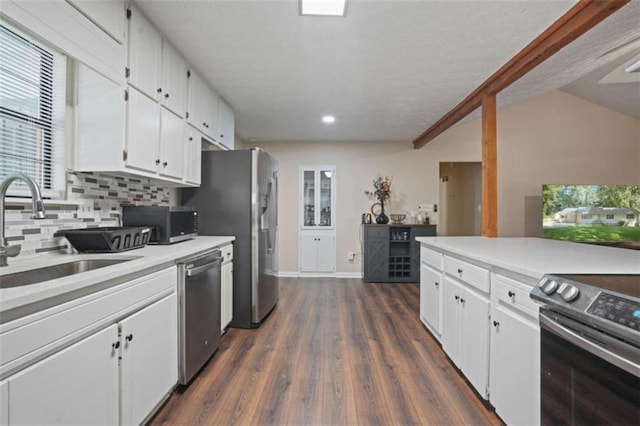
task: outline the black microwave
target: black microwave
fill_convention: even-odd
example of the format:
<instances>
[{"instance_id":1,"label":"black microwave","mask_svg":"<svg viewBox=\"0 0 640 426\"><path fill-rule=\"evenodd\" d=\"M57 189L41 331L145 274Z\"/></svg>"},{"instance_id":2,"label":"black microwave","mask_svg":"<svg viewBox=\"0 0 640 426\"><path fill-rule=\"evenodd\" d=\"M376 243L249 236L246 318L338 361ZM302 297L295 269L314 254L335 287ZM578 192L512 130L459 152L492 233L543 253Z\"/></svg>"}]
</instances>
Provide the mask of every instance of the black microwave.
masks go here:
<instances>
[{"instance_id":1,"label":"black microwave","mask_svg":"<svg viewBox=\"0 0 640 426\"><path fill-rule=\"evenodd\" d=\"M152 228L150 243L161 244L170 244L181 241L194 238L197 234L197 211L192 207L158 206L123 206L122 222L123 226L148 226Z\"/></svg>"}]
</instances>

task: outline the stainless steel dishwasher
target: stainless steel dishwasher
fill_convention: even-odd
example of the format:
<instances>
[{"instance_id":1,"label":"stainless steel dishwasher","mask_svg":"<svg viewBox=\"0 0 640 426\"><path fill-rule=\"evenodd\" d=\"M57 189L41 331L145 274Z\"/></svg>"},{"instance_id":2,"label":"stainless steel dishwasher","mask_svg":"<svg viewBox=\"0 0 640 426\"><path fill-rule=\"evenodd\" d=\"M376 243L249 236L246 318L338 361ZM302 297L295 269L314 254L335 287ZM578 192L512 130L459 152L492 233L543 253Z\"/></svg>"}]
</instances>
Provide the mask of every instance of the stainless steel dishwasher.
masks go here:
<instances>
[{"instance_id":1,"label":"stainless steel dishwasher","mask_svg":"<svg viewBox=\"0 0 640 426\"><path fill-rule=\"evenodd\" d=\"M190 258L178 263L179 295L179 383L184 385L188 383L218 348L220 340L221 302L220 296L221 280L221 265L222 259L220 250L215 250Z\"/></svg>"}]
</instances>

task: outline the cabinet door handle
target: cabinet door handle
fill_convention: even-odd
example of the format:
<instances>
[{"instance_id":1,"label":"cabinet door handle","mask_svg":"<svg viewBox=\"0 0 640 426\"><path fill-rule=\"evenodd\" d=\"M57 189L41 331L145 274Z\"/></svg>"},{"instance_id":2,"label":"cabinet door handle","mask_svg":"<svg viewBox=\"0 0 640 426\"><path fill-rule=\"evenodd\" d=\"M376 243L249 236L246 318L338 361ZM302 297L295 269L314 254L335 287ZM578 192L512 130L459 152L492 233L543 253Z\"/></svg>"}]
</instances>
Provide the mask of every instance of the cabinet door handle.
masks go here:
<instances>
[{"instance_id":1,"label":"cabinet door handle","mask_svg":"<svg viewBox=\"0 0 640 426\"><path fill-rule=\"evenodd\" d=\"M112 349L114 349L114 350L119 348L120 346L120 341L116 341L116 342L112 344Z\"/></svg>"},{"instance_id":2,"label":"cabinet door handle","mask_svg":"<svg viewBox=\"0 0 640 426\"><path fill-rule=\"evenodd\" d=\"M434 282L434 283L436 287L440 285L439 284L438 282Z\"/></svg>"},{"instance_id":3,"label":"cabinet door handle","mask_svg":"<svg viewBox=\"0 0 640 426\"><path fill-rule=\"evenodd\" d=\"M494 327L497 327L495 328L499 327L500 323L494 320L493 323Z\"/></svg>"},{"instance_id":4,"label":"cabinet door handle","mask_svg":"<svg viewBox=\"0 0 640 426\"><path fill-rule=\"evenodd\" d=\"M167 93L164 95L165 99L168 99L170 97L169 93Z\"/></svg>"},{"instance_id":5,"label":"cabinet door handle","mask_svg":"<svg viewBox=\"0 0 640 426\"><path fill-rule=\"evenodd\" d=\"M455 300L459 300L460 298L460 297L456 295L455 298Z\"/></svg>"},{"instance_id":6,"label":"cabinet door handle","mask_svg":"<svg viewBox=\"0 0 640 426\"><path fill-rule=\"evenodd\" d=\"M457 270L458 274L462 275L463 271L462 269L459 269Z\"/></svg>"},{"instance_id":7,"label":"cabinet door handle","mask_svg":"<svg viewBox=\"0 0 640 426\"><path fill-rule=\"evenodd\" d=\"M133 339L133 334L130 334L124 338L129 342L131 342Z\"/></svg>"},{"instance_id":8,"label":"cabinet door handle","mask_svg":"<svg viewBox=\"0 0 640 426\"><path fill-rule=\"evenodd\" d=\"M159 165L161 161L159 160L161 159L156 159L155 164L158 165Z\"/></svg>"},{"instance_id":9,"label":"cabinet door handle","mask_svg":"<svg viewBox=\"0 0 640 426\"><path fill-rule=\"evenodd\" d=\"M508 291L508 296L512 298L516 295L515 294L513 291Z\"/></svg>"},{"instance_id":10,"label":"cabinet door handle","mask_svg":"<svg viewBox=\"0 0 640 426\"><path fill-rule=\"evenodd\" d=\"M157 91L157 93L162 93L162 88L158 88Z\"/></svg>"},{"instance_id":11,"label":"cabinet door handle","mask_svg":"<svg viewBox=\"0 0 640 426\"><path fill-rule=\"evenodd\" d=\"M169 162L164 161L166 162L163 162L163 167L167 167L168 163Z\"/></svg>"},{"instance_id":12,"label":"cabinet door handle","mask_svg":"<svg viewBox=\"0 0 640 426\"><path fill-rule=\"evenodd\" d=\"M465 299L462 299L461 297L460 301L463 305L465 303Z\"/></svg>"},{"instance_id":13,"label":"cabinet door handle","mask_svg":"<svg viewBox=\"0 0 640 426\"><path fill-rule=\"evenodd\" d=\"M220 138L224 138L224 134L220 134Z\"/></svg>"}]
</instances>

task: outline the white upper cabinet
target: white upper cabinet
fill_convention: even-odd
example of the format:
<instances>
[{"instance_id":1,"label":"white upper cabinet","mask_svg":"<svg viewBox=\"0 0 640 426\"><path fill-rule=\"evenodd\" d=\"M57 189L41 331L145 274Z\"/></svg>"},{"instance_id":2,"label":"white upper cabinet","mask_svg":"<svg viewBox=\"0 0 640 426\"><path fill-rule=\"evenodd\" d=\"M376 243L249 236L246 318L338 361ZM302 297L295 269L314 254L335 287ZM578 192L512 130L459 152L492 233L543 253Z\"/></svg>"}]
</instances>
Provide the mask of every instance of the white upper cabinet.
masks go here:
<instances>
[{"instance_id":1,"label":"white upper cabinet","mask_svg":"<svg viewBox=\"0 0 640 426\"><path fill-rule=\"evenodd\" d=\"M219 143L230 150L234 149L235 132L234 127L235 124L234 119L234 112L224 100L220 97L219 104L219 113L220 117L219 124L220 129L219 136Z\"/></svg>"},{"instance_id":2,"label":"white upper cabinet","mask_svg":"<svg viewBox=\"0 0 640 426\"><path fill-rule=\"evenodd\" d=\"M161 108L161 116L160 120L161 124L160 135L160 162L158 165L158 173L162 175L179 179L183 177L184 163L184 157L187 146L184 142L185 136L185 129L183 120L176 115L164 108Z\"/></svg>"},{"instance_id":3,"label":"white upper cabinet","mask_svg":"<svg viewBox=\"0 0 640 426\"><path fill-rule=\"evenodd\" d=\"M160 34L146 17L136 8L130 5L129 22L128 78L128 83L156 101L161 91L161 74L162 40Z\"/></svg>"},{"instance_id":4,"label":"white upper cabinet","mask_svg":"<svg viewBox=\"0 0 640 426\"><path fill-rule=\"evenodd\" d=\"M160 134L160 105L152 99L133 88L129 88L128 92L127 111L127 132L125 162L127 166L143 170L152 173L156 173L160 162L160 154L158 146Z\"/></svg>"},{"instance_id":5,"label":"white upper cabinet","mask_svg":"<svg viewBox=\"0 0 640 426\"><path fill-rule=\"evenodd\" d=\"M201 179L201 150L202 142L201 144L202 137L200 132L185 124L185 135L187 147L185 158L184 175L185 182L196 185L200 185Z\"/></svg>"},{"instance_id":6,"label":"white upper cabinet","mask_svg":"<svg viewBox=\"0 0 640 426\"><path fill-rule=\"evenodd\" d=\"M188 67L185 59L167 40L163 40L162 45L162 60L161 101L164 106L182 118L186 116L187 106L188 76Z\"/></svg>"},{"instance_id":7,"label":"white upper cabinet","mask_svg":"<svg viewBox=\"0 0 640 426\"><path fill-rule=\"evenodd\" d=\"M125 37L125 4L124 0L68 0L70 3L119 43L124 43Z\"/></svg>"},{"instance_id":8,"label":"white upper cabinet","mask_svg":"<svg viewBox=\"0 0 640 426\"><path fill-rule=\"evenodd\" d=\"M233 134L233 111L221 100L216 92L209 87L199 74L191 71L189 79L188 116L188 123L199 130L210 139L221 145L223 135L225 142L229 136ZM225 148L233 149L233 137L230 137L230 142L224 144ZM222 117L225 117L226 122L224 130L221 126Z\"/></svg>"}]
</instances>

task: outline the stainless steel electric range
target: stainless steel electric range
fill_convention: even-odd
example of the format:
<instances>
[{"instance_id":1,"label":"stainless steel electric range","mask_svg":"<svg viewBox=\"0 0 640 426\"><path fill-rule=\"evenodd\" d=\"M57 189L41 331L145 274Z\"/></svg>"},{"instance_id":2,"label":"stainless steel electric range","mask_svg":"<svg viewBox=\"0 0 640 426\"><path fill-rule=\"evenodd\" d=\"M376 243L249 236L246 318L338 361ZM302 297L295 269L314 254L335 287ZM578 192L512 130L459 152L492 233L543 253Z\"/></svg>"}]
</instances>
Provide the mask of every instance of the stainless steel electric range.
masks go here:
<instances>
[{"instance_id":1,"label":"stainless steel electric range","mask_svg":"<svg viewBox=\"0 0 640 426\"><path fill-rule=\"evenodd\" d=\"M621 425L640 425L640 275L609 275L563 274L559 275L545 275L531 292L530 297L543 304L540 311L541 345L541 424L594 425L612 424Z\"/></svg>"}]
</instances>

